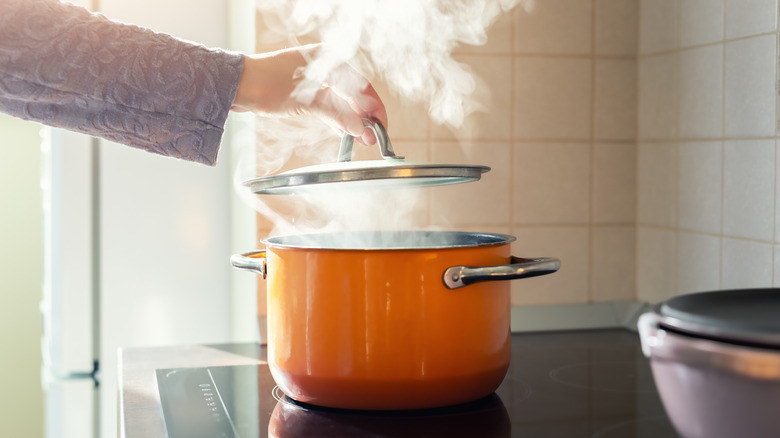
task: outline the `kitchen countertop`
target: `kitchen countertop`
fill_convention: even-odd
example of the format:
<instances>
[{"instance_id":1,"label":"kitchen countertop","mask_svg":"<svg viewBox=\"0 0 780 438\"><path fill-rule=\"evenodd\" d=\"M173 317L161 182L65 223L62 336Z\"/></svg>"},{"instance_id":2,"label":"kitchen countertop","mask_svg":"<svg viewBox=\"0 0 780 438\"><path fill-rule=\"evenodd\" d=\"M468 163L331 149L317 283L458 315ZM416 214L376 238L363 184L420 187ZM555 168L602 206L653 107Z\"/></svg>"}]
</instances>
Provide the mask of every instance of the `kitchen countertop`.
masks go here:
<instances>
[{"instance_id":1,"label":"kitchen countertop","mask_svg":"<svg viewBox=\"0 0 780 438\"><path fill-rule=\"evenodd\" d=\"M647 360L642 356L637 334L624 329L605 330L525 333L512 335L512 359L507 377L493 396L506 411L508 428L512 436L559 437L633 437L637 436L676 437L657 394ZM119 358L119 431L121 437L165 437L166 433L156 370L209 368L215 371L227 366L251 366L251 375L268 374L264 360L266 347L255 344L226 344L122 349ZM266 423L247 436L266 436L268 419L275 404L284 400L270 398L272 382L269 373L263 384L255 383L258 389L251 391L264 407L260 415Z\"/></svg>"},{"instance_id":2,"label":"kitchen countertop","mask_svg":"<svg viewBox=\"0 0 780 438\"><path fill-rule=\"evenodd\" d=\"M162 410L156 376L157 369L264 364L265 350L258 344L227 344L223 345L198 345L120 349L119 354L118 387L119 433L121 437L142 437L149 438L166 436Z\"/></svg>"}]
</instances>

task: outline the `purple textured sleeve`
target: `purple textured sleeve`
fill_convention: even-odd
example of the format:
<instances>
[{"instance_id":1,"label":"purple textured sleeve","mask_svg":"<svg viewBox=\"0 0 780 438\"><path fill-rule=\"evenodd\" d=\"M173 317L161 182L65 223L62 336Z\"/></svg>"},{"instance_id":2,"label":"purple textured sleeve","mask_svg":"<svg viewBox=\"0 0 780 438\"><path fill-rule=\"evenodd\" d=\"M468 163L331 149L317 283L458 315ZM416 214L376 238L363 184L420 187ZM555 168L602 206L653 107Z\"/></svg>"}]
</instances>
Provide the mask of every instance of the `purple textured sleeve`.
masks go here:
<instances>
[{"instance_id":1,"label":"purple textured sleeve","mask_svg":"<svg viewBox=\"0 0 780 438\"><path fill-rule=\"evenodd\" d=\"M238 53L209 48L137 26L112 21L99 14L93 14L81 7L54 0L0 0L0 111L17 117L88 134L163 155L211 165L215 164L227 116L235 96L243 65L243 56Z\"/></svg>"}]
</instances>

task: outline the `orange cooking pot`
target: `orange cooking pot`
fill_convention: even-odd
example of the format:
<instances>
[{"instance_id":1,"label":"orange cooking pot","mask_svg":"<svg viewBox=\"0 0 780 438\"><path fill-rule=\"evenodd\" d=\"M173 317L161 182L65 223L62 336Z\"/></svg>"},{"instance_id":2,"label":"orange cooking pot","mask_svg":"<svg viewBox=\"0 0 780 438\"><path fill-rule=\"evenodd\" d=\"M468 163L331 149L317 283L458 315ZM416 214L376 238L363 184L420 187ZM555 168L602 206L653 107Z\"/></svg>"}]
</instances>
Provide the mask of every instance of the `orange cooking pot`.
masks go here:
<instances>
[{"instance_id":1,"label":"orange cooking pot","mask_svg":"<svg viewBox=\"0 0 780 438\"><path fill-rule=\"evenodd\" d=\"M510 256L510 244L515 238L508 235L455 232L398 231L392 232L335 233L279 236L263 240L267 250L233 256L230 261L237 267L261 273L268 281L268 363L275 382L284 393L297 401L335 408L382 410L431 408L467 402L489 395L499 386L508 368L510 356L510 284L503 280L555 273L560 263L555 259L521 259Z\"/></svg>"}]
</instances>

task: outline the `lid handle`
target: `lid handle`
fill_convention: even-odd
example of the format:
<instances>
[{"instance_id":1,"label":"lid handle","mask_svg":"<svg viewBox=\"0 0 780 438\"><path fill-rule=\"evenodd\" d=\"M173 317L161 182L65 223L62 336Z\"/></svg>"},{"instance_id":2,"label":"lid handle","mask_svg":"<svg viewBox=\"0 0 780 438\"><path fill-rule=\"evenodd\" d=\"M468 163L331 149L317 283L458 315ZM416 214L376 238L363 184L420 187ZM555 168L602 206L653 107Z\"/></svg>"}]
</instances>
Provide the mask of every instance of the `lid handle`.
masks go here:
<instances>
[{"instance_id":1,"label":"lid handle","mask_svg":"<svg viewBox=\"0 0 780 438\"><path fill-rule=\"evenodd\" d=\"M395 155L390 141L386 131L382 124L378 121L373 119L363 119L364 126L372 130L376 137L380 153L383 158L387 160L401 160L405 157ZM352 149L354 137L345 132L341 139L338 157L338 162L346 162L351 161L352 155Z\"/></svg>"}]
</instances>

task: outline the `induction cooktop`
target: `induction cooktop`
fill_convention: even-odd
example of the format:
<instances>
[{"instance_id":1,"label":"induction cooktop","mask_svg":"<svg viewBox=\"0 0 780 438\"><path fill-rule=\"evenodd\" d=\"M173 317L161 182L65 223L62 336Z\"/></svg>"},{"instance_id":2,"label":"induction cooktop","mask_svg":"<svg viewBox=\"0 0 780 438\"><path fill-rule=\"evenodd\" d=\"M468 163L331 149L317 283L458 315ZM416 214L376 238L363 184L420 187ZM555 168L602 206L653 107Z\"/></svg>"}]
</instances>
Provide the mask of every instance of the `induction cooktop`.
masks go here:
<instances>
[{"instance_id":1,"label":"induction cooktop","mask_svg":"<svg viewBox=\"0 0 780 438\"><path fill-rule=\"evenodd\" d=\"M409 411L358 411L322 408L297 402L288 398L276 386L266 364L197 368L159 369L156 373L167 433L170 438L258 437L528 437L649 438L678 437L664 410L654 384L648 361L642 356L638 336L628 330L604 330L513 334L510 368L501 386L490 396L470 403L437 409ZM236 353L264 357L265 347L255 346L255 350Z\"/></svg>"}]
</instances>

